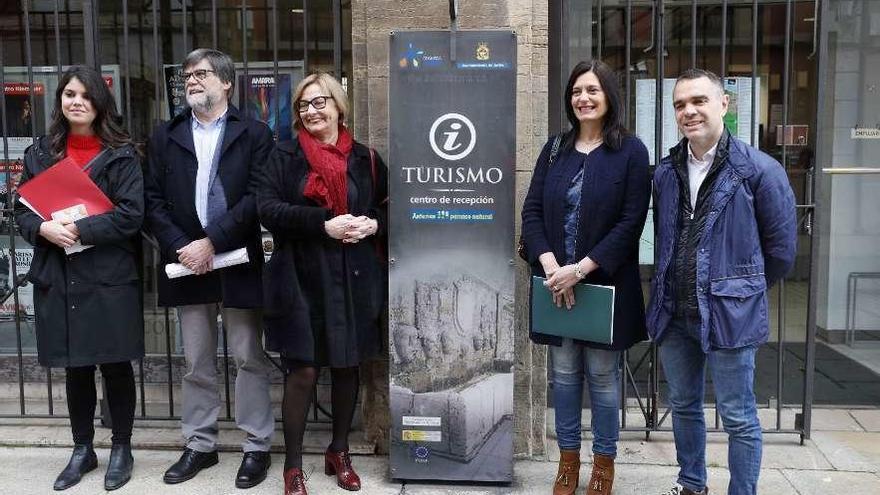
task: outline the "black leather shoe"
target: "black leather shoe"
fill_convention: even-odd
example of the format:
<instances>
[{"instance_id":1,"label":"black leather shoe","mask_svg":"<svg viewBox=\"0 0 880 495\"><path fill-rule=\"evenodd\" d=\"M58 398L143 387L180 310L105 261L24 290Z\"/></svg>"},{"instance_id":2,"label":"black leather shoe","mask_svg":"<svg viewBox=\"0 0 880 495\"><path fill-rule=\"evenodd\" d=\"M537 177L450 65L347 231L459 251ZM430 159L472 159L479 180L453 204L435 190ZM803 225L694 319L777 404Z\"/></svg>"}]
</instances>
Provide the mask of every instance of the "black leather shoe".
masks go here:
<instances>
[{"instance_id":1,"label":"black leather shoe","mask_svg":"<svg viewBox=\"0 0 880 495\"><path fill-rule=\"evenodd\" d=\"M183 482L193 478L203 469L216 465L219 461L217 452L199 452L186 447L183 453L179 460L166 471L163 478L164 482L168 484L174 484Z\"/></svg>"},{"instance_id":2,"label":"black leather shoe","mask_svg":"<svg viewBox=\"0 0 880 495\"><path fill-rule=\"evenodd\" d=\"M79 483L83 475L88 472L94 470L97 466L97 458L92 445L80 444L75 445L70 459L66 467L57 477L53 487L57 491L64 490Z\"/></svg>"},{"instance_id":3,"label":"black leather shoe","mask_svg":"<svg viewBox=\"0 0 880 495\"><path fill-rule=\"evenodd\" d=\"M235 484L237 488L250 488L256 486L266 478L268 470L271 465L271 457L269 452L259 451L253 451L249 452L245 452L241 464L237 473Z\"/></svg>"},{"instance_id":4,"label":"black leather shoe","mask_svg":"<svg viewBox=\"0 0 880 495\"><path fill-rule=\"evenodd\" d=\"M108 466L104 480L104 486L105 490L110 491L120 488L130 480L133 466L133 458L130 444L113 444L111 450Z\"/></svg>"}]
</instances>

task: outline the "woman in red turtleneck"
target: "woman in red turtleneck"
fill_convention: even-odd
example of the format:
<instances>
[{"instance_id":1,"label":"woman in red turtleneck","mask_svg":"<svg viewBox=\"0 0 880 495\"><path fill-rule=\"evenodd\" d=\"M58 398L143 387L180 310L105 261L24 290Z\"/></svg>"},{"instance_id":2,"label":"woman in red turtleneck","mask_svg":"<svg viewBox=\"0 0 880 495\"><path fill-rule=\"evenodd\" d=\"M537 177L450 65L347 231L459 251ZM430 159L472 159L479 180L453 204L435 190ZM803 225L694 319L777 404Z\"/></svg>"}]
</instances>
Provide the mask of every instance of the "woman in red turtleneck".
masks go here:
<instances>
[{"instance_id":1,"label":"woman in red turtleneck","mask_svg":"<svg viewBox=\"0 0 880 495\"><path fill-rule=\"evenodd\" d=\"M133 465L130 444L136 400L135 386L131 362L144 356L143 325L139 286L137 247L144 210L140 159L126 131L121 128L113 96L98 71L84 66L73 66L62 75L55 97L55 108L48 134L38 139L25 153L22 185L66 156L76 162L115 206L108 212L92 215L73 221L44 219L18 201L15 206L15 219L21 234L34 248L34 256L27 278L34 286L38 358L41 366L65 368L67 401L75 446L69 462L54 483L55 490L63 490L78 483L83 475L97 467L97 458L92 445L96 404L95 369L100 366L112 420L112 447L104 482L106 490L118 489L130 479ZM90 248L76 252L67 249L78 242Z\"/></svg>"}]
</instances>

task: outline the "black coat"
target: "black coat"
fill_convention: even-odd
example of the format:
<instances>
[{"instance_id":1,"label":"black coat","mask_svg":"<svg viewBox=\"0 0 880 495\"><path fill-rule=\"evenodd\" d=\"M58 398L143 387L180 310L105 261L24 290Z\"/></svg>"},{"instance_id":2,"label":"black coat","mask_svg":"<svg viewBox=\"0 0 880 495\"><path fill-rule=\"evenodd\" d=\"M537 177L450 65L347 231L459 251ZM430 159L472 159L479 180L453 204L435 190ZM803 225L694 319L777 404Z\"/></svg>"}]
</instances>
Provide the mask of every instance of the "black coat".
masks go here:
<instances>
[{"instance_id":1,"label":"black coat","mask_svg":"<svg viewBox=\"0 0 880 495\"><path fill-rule=\"evenodd\" d=\"M144 356L144 336L142 302L138 271L138 248L144 211L143 198L143 182L140 159L132 146L127 145L106 152L96 159L89 172L91 178L115 205L111 211L76 221L82 243L93 247L69 256L62 250L38 234L43 220L19 201L15 205L16 220L22 236L34 247L34 254L27 278L34 286L38 356L40 364L51 367L71 367L134 360ZM48 139L42 137L26 151L21 185L56 163L49 150Z\"/></svg>"},{"instance_id":2,"label":"black coat","mask_svg":"<svg viewBox=\"0 0 880 495\"><path fill-rule=\"evenodd\" d=\"M602 144L590 154L584 171L575 258L579 260L588 255L600 267L586 276L584 283L615 286L614 327L613 344L609 346L587 342L581 342L590 347L621 350L647 338L643 294L639 275L638 254L639 241L646 218L650 196L650 184L647 149L638 138L632 136L625 138L618 152ZM580 158L571 156L574 151L561 150L551 167L547 163L551 147L549 141L538 159L522 212L522 231L533 275L545 276L537 257L546 252L553 252L560 265L565 265L564 225L566 212L566 193L579 168ZM561 345L561 338L530 332L530 338L536 343Z\"/></svg>"},{"instance_id":3,"label":"black coat","mask_svg":"<svg viewBox=\"0 0 880 495\"><path fill-rule=\"evenodd\" d=\"M145 178L146 210L145 229L157 239L162 254L162 265L158 271L159 306L175 306L223 302L224 307L257 308L261 306L261 269L263 257L255 197L258 169L263 166L273 146L272 133L266 125L256 120L244 118L235 107L229 106L217 174L223 186L229 211L203 229L195 208L195 188L198 165L192 134L190 109L181 113L155 130L150 140L148 151L148 166ZM209 237L217 254L246 247L251 262L212 271L200 276L193 275L169 280L164 273L164 264L178 262L177 249L203 237Z\"/></svg>"},{"instance_id":4,"label":"black coat","mask_svg":"<svg viewBox=\"0 0 880 495\"><path fill-rule=\"evenodd\" d=\"M318 206L302 194L309 168L302 148L295 141L279 143L268 163L257 195L261 222L273 235L275 250L264 271L264 315L268 349L280 352L287 358L336 367L356 366L361 360L376 354L380 348L379 316L386 302L387 276L382 257L385 251L387 198L387 169L377 153L371 163L370 149L358 143L354 143L348 162L349 213L356 216L364 215L378 220L379 232L355 244L345 244L328 236L323 223L333 217L331 210Z\"/></svg>"}]
</instances>

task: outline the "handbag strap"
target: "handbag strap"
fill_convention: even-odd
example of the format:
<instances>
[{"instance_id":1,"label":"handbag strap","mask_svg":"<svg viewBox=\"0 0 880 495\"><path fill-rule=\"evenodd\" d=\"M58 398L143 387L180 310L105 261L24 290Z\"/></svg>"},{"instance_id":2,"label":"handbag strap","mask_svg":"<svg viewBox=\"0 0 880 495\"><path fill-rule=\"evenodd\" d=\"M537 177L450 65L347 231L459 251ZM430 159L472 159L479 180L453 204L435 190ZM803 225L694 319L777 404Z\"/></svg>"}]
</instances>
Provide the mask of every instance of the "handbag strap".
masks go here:
<instances>
[{"instance_id":1,"label":"handbag strap","mask_svg":"<svg viewBox=\"0 0 880 495\"><path fill-rule=\"evenodd\" d=\"M371 167L371 174L372 178L373 194L376 192L377 178L377 174L374 148L369 148ZM387 264L387 254L382 242L375 236L373 236L374 244L377 253L383 264ZM386 197L381 204L387 203L388 199L387 194Z\"/></svg>"},{"instance_id":2,"label":"handbag strap","mask_svg":"<svg viewBox=\"0 0 880 495\"><path fill-rule=\"evenodd\" d=\"M109 149L108 147L104 147L99 153L90 160L87 164L82 167L82 171L88 174L90 170L98 161Z\"/></svg>"},{"instance_id":3,"label":"handbag strap","mask_svg":"<svg viewBox=\"0 0 880 495\"><path fill-rule=\"evenodd\" d=\"M371 170L372 184L375 191L377 178L376 175L375 152L373 148L368 148L370 156Z\"/></svg>"},{"instance_id":4,"label":"handbag strap","mask_svg":"<svg viewBox=\"0 0 880 495\"><path fill-rule=\"evenodd\" d=\"M372 183L374 192L376 191L377 185L377 171L375 155L375 150L372 148L368 148L370 155L371 169ZM380 204L385 204L388 200L387 193L385 197Z\"/></svg>"},{"instance_id":5,"label":"handbag strap","mask_svg":"<svg viewBox=\"0 0 880 495\"><path fill-rule=\"evenodd\" d=\"M552 166L558 154L562 138L561 133L555 136L553 144L552 144L550 156L548 160L548 168Z\"/></svg>"}]
</instances>

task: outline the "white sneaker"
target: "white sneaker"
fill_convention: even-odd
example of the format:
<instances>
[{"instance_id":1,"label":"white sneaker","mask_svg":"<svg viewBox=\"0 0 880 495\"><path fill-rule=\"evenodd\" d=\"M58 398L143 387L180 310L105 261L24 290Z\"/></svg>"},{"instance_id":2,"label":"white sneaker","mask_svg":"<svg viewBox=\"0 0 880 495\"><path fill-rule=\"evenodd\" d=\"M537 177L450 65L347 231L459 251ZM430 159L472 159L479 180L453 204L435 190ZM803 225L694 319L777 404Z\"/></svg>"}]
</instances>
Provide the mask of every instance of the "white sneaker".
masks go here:
<instances>
[{"instance_id":1,"label":"white sneaker","mask_svg":"<svg viewBox=\"0 0 880 495\"><path fill-rule=\"evenodd\" d=\"M676 484L674 487L667 491L662 493L661 495L708 495L708 488L704 488L701 492L695 492L680 485Z\"/></svg>"}]
</instances>

